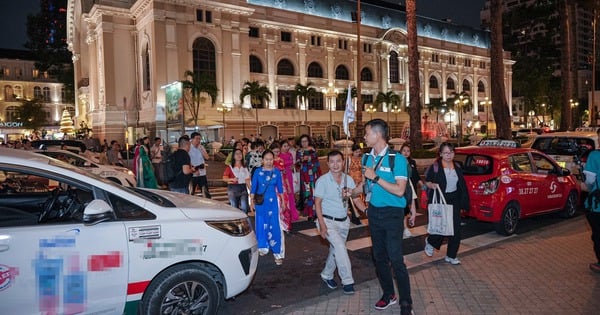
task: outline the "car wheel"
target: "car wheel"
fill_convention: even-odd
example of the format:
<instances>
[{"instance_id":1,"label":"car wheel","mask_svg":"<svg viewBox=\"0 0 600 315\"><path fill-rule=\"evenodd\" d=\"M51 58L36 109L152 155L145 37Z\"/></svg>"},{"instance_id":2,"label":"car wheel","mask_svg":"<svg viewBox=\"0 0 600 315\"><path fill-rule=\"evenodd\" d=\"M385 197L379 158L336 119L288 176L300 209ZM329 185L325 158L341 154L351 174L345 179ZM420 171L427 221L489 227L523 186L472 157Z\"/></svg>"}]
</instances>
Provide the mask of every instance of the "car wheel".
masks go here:
<instances>
[{"instance_id":1,"label":"car wheel","mask_svg":"<svg viewBox=\"0 0 600 315\"><path fill-rule=\"evenodd\" d=\"M565 218L569 218L574 216L576 212L577 208L578 201L577 194L575 191L571 191L573 192L570 192L562 212L560 214L561 217Z\"/></svg>"},{"instance_id":2,"label":"car wheel","mask_svg":"<svg viewBox=\"0 0 600 315\"><path fill-rule=\"evenodd\" d=\"M496 232L502 235L506 235L507 236L513 234L515 231L518 223L520 212L520 208L516 202L510 202L503 211L501 219L496 225Z\"/></svg>"},{"instance_id":3,"label":"car wheel","mask_svg":"<svg viewBox=\"0 0 600 315\"><path fill-rule=\"evenodd\" d=\"M216 268L206 264L197 263L180 265L168 269L155 278L145 292L143 296L139 314L217 314L221 300L221 292L219 288L218 282L222 281L220 273Z\"/></svg>"}]
</instances>

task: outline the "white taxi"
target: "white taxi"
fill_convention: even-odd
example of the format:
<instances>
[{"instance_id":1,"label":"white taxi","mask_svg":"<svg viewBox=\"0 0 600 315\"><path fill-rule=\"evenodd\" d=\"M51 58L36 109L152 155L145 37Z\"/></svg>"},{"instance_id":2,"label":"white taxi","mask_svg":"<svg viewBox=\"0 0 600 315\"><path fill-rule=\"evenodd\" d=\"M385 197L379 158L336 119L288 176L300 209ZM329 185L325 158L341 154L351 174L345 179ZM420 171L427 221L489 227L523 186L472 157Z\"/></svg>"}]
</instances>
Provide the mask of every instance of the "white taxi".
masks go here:
<instances>
[{"instance_id":1,"label":"white taxi","mask_svg":"<svg viewBox=\"0 0 600 315\"><path fill-rule=\"evenodd\" d=\"M84 171L69 164L31 152L11 149L0 149L0 297L3 314L216 314L222 300L236 296L249 286L255 274L258 260L256 238L247 215L237 209L211 200L166 191L128 188Z\"/></svg>"},{"instance_id":2,"label":"white taxi","mask_svg":"<svg viewBox=\"0 0 600 315\"><path fill-rule=\"evenodd\" d=\"M40 150L35 152L57 159L58 159L107 179L108 179L124 186L136 187L136 179L134 173L127 168L119 166L105 165L95 162L88 158L70 151L64 150Z\"/></svg>"}]
</instances>

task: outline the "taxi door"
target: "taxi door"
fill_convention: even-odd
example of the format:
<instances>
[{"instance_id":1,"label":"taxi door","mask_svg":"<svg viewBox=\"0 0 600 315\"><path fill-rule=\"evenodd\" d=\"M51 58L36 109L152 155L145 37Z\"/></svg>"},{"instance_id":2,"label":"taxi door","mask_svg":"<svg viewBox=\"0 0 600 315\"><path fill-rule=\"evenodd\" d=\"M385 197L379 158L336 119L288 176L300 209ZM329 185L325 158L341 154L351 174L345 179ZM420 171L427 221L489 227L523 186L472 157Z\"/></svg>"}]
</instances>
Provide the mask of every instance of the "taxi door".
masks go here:
<instances>
[{"instance_id":1,"label":"taxi door","mask_svg":"<svg viewBox=\"0 0 600 315\"><path fill-rule=\"evenodd\" d=\"M534 171L540 179L539 184L539 194L536 195L536 200L538 205L534 211L540 213L554 210L562 207L564 200L566 197L564 190L565 185L560 183L558 177L558 170L556 165L548 158L538 153L532 152L531 154L533 163L535 168Z\"/></svg>"},{"instance_id":2,"label":"taxi door","mask_svg":"<svg viewBox=\"0 0 600 315\"><path fill-rule=\"evenodd\" d=\"M35 205L37 201L47 200L52 195L51 191L32 191L22 186L10 194L1 196L0 214L3 218L0 227L0 297L2 314L75 314L79 313L122 314L124 309L127 286L127 249L125 228L121 222L104 222L91 226L86 226L74 217L38 222L38 213L26 208ZM26 184L28 179L34 176L38 187L65 187L58 179L40 176L40 169L33 176L25 172L6 171ZM93 199L92 187L76 187L70 183L68 189L74 189ZM43 202L40 209L48 204ZM59 197L67 198L66 194Z\"/></svg>"}]
</instances>

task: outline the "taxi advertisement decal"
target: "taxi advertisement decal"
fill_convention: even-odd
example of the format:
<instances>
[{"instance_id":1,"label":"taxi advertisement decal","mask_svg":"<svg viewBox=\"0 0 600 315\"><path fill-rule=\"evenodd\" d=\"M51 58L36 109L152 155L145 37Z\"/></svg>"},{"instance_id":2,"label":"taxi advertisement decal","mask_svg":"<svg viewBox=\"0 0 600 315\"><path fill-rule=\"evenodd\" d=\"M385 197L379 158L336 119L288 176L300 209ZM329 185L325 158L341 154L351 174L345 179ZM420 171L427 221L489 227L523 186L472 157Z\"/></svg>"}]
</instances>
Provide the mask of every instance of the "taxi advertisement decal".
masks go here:
<instances>
[{"instance_id":1,"label":"taxi advertisement decal","mask_svg":"<svg viewBox=\"0 0 600 315\"><path fill-rule=\"evenodd\" d=\"M12 284L17 275L19 275L19 269L15 267L11 267L4 265L0 265L0 292L10 287Z\"/></svg>"}]
</instances>

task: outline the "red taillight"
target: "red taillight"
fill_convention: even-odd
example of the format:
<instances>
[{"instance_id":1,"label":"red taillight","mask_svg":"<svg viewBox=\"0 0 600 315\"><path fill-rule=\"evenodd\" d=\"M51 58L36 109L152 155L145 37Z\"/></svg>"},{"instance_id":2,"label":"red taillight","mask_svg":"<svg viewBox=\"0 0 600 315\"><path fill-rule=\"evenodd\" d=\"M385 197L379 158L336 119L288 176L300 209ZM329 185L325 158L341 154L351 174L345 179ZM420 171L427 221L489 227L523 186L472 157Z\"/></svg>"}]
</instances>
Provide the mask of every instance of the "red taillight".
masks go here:
<instances>
[{"instance_id":1,"label":"red taillight","mask_svg":"<svg viewBox=\"0 0 600 315\"><path fill-rule=\"evenodd\" d=\"M483 195L489 195L494 193L498 190L500 181L499 182L499 178L493 178L491 179L481 183L478 185L478 189L482 192Z\"/></svg>"}]
</instances>

